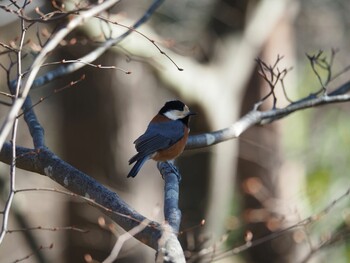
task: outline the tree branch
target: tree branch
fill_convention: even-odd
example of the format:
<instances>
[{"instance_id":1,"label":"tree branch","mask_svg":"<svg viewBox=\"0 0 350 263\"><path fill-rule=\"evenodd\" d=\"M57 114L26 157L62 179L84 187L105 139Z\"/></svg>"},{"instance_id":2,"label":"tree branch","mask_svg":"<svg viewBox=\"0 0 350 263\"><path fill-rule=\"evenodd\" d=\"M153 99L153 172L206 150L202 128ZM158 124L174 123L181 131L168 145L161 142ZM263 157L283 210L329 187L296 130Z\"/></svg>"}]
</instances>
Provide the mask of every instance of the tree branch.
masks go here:
<instances>
[{"instance_id":1,"label":"tree branch","mask_svg":"<svg viewBox=\"0 0 350 263\"><path fill-rule=\"evenodd\" d=\"M172 228L174 233L178 233L179 231L181 220L181 212L178 206L179 194L179 183L181 178L177 169L174 165L169 162L159 162L157 165L159 170L163 177L165 182L164 191L164 215L165 219Z\"/></svg>"},{"instance_id":2,"label":"tree branch","mask_svg":"<svg viewBox=\"0 0 350 263\"><path fill-rule=\"evenodd\" d=\"M63 161L57 156L47 149L34 150L21 147L16 147L17 156L16 159L16 166L22 169L38 173L49 177L67 189L76 194L93 200L92 205L99 204L98 208L115 222L127 231L131 230L144 222L150 222L139 231L134 237L158 251L158 260L161 254L165 262L185 262L183 251L177 237L181 221L181 212L178 207L179 187L180 176L176 168L168 163L159 163L158 166L165 179L165 203L164 212L166 223L162 226L154 221L150 221L138 213L127 204L115 193L111 191L92 178ZM11 144L5 143L0 153L0 161L6 163L10 163L12 153Z\"/></svg>"},{"instance_id":3,"label":"tree branch","mask_svg":"<svg viewBox=\"0 0 350 263\"><path fill-rule=\"evenodd\" d=\"M119 0L107 0L101 4L94 7L86 11L82 11L80 15L71 20L67 25L58 31L44 47L36 58L31 66L30 72L24 85L21 90L21 92L18 97L14 102L0 130L0 148L2 147L11 129L11 127L26 99L34 81L36 76L45 60L47 55L59 44L61 40L75 28L85 21L87 19L94 16L103 11L109 8L115 4Z\"/></svg>"},{"instance_id":4,"label":"tree branch","mask_svg":"<svg viewBox=\"0 0 350 263\"><path fill-rule=\"evenodd\" d=\"M157 166L164 179L165 183L164 192L164 210L165 222L162 227L163 229L161 238L159 240L159 247L156 262L163 262L182 263L186 262L182 247L177 237L179 230L181 222L181 212L178 206L179 194L179 185L181 178L178 170L172 163L168 162L158 162Z\"/></svg>"},{"instance_id":5,"label":"tree branch","mask_svg":"<svg viewBox=\"0 0 350 263\"><path fill-rule=\"evenodd\" d=\"M70 191L81 196L92 199L95 203L99 204L98 208L124 229L128 231L135 227L145 220L146 218L134 210L115 193L111 191L92 178L63 161L57 156L47 149L34 150L21 147L16 147L17 156L15 165L19 168L41 174L49 177ZM161 228L159 224L151 220L150 223L134 237L149 246L157 250L158 246L157 242L161 235ZM11 155L12 153L11 144L5 143L0 153L0 161L9 164L11 161Z\"/></svg>"},{"instance_id":6,"label":"tree branch","mask_svg":"<svg viewBox=\"0 0 350 263\"><path fill-rule=\"evenodd\" d=\"M249 112L239 120L229 127L213 132L190 136L185 149L195 149L209 146L236 138L253 125L261 125L273 122L299 110L335 103L346 102L350 101L350 95L346 94L350 89L350 81L349 81L327 95L317 97L313 95L290 104L284 108L280 109L275 109L264 111L253 110Z\"/></svg>"},{"instance_id":7,"label":"tree branch","mask_svg":"<svg viewBox=\"0 0 350 263\"><path fill-rule=\"evenodd\" d=\"M53 70L46 73L42 76L36 78L33 83L33 88L42 86L62 76L67 75L76 71L90 63L94 62L98 58L111 47L116 45L124 39L129 35L134 32L136 28L137 28L147 21L156 10L165 0L154 0L152 4L141 18L137 21L124 33L118 37L109 39L103 43L103 44L86 55L75 60L78 62L67 65L62 65ZM11 84L14 85L14 83Z\"/></svg>"}]
</instances>

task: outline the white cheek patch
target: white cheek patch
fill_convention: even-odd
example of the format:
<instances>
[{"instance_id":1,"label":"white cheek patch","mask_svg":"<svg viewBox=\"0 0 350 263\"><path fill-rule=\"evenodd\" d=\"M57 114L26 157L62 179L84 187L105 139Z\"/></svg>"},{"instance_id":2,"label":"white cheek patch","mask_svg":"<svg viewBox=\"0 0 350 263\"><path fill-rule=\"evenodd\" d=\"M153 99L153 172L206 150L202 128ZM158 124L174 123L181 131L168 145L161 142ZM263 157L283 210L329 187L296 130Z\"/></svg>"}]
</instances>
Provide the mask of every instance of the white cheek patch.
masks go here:
<instances>
[{"instance_id":1,"label":"white cheek patch","mask_svg":"<svg viewBox=\"0 0 350 263\"><path fill-rule=\"evenodd\" d=\"M176 120L182 118L183 116L182 117L182 112L181 112L177 110L172 110L170 111L169 111L163 114L166 116L166 117L172 120Z\"/></svg>"}]
</instances>

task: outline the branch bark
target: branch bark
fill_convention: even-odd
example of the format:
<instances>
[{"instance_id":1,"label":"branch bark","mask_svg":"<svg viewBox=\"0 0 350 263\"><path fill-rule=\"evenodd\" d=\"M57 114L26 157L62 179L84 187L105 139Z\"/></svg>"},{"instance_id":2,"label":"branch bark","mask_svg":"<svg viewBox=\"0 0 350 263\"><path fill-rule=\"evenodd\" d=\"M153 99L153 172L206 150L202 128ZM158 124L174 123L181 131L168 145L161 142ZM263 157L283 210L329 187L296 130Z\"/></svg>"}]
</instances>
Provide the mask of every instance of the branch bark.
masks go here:
<instances>
[{"instance_id":1,"label":"branch bark","mask_svg":"<svg viewBox=\"0 0 350 263\"><path fill-rule=\"evenodd\" d=\"M350 81L345 83L338 88L326 95L318 97L311 95L290 104L284 108L278 109L272 109L264 112L253 109L232 125L226 128L213 132L190 136L185 149L193 149L205 147L220 143L238 137L247 129L254 125L264 125L280 119L290 114L301 110L330 104L350 101L350 95L346 94L350 89Z\"/></svg>"},{"instance_id":2,"label":"branch bark","mask_svg":"<svg viewBox=\"0 0 350 263\"><path fill-rule=\"evenodd\" d=\"M164 192L164 212L165 222L162 226L162 235L158 243L159 245L156 262L165 262L182 263L186 262L183 250L177 237L178 235L181 222L181 212L178 206L179 196L179 184L181 180L181 176L179 172L175 166L171 163L167 162L159 162L157 166L164 179L165 183Z\"/></svg>"},{"instance_id":3,"label":"branch bark","mask_svg":"<svg viewBox=\"0 0 350 263\"><path fill-rule=\"evenodd\" d=\"M48 149L35 150L16 146L16 150L17 154L16 165L19 168L47 176L75 194L88 198L92 200L90 204L94 205L124 229L128 231L140 224L146 218L138 213L122 200L118 195L102 185L97 181L62 160ZM161 235L161 225L151 220L150 223L134 237L143 242L147 245L157 250L158 246L157 242ZM10 164L11 159L12 150L10 143L5 143L0 153L0 161Z\"/></svg>"}]
</instances>

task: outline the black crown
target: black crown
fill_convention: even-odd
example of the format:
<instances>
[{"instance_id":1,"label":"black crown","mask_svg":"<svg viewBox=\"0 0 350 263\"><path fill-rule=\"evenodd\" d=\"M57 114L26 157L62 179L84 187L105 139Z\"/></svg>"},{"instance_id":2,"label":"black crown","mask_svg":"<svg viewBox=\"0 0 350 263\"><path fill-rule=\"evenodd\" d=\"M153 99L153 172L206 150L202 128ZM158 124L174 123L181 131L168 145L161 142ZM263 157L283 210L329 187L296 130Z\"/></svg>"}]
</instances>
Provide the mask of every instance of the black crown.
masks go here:
<instances>
[{"instance_id":1,"label":"black crown","mask_svg":"<svg viewBox=\"0 0 350 263\"><path fill-rule=\"evenodd\" d=\"M182 102L178 100L172 100L174 101L170 101L166 102L164 106L160 109L159 114L163 114L169 111L170 110L176 110L183 111L185 106L186 105Z\"/></svg>"}]
</instances>

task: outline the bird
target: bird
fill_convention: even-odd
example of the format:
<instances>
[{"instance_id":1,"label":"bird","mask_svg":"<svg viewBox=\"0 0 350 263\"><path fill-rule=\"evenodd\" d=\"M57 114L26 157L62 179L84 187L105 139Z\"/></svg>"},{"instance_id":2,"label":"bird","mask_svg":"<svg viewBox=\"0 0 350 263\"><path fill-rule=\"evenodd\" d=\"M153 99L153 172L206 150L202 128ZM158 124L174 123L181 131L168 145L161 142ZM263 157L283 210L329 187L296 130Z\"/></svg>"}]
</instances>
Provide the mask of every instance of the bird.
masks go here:
<instances>
[{"instance_id":1,"label":"bird","mask_svg":"<svg viewBox=\"0 0 350 263\"><path fill-rule=\"evenodd\" d=\"M190 131L189 126L190 117L197 113L190 111L189 107L179 100L172 100L166 102L163 107L159 110L158 114L153 117L144 133L134 141L135 146L137 153L129 161L129 165L135 163L134 165L126 177L135 177L138 173L145 162L150 159L157 161L168 161L177 158L184 150L188 137Z\"/></svg>"}]
</instances>

